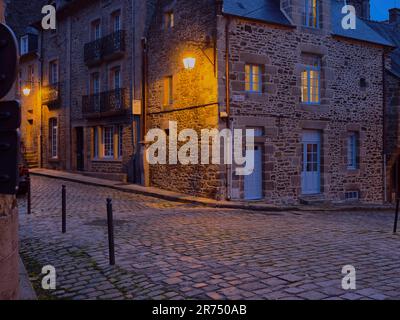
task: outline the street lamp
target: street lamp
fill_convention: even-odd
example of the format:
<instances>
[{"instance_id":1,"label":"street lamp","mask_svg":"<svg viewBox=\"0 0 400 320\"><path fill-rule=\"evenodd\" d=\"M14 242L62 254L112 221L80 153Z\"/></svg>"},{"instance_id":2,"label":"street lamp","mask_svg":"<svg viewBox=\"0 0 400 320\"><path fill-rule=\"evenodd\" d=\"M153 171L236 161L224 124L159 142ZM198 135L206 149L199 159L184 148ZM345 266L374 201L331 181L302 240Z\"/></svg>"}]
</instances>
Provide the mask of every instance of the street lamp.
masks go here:
<instances>
[{"instance_id":1,"label":"street lamp","mask_svg":"<svg viewBox=\"0 0 400 320\"><path fill-rule=\"evenodd\" d=\"M31 88L30 88L26 86L26 88L25 86L22 90L24 96L27 97L29 96L31 92Z\"/></svg>"},{"instance_id":2,"label":"street lamp","mask_svg":"<svg viewBox=\"0 0 400 320\"><path fill-rule=\"evenodd\" d=\"M194 69L196 63L196 59L192 57L187 57L183 59L184 66L186 70L190 70Z\"/></svg>"}]
</instances>

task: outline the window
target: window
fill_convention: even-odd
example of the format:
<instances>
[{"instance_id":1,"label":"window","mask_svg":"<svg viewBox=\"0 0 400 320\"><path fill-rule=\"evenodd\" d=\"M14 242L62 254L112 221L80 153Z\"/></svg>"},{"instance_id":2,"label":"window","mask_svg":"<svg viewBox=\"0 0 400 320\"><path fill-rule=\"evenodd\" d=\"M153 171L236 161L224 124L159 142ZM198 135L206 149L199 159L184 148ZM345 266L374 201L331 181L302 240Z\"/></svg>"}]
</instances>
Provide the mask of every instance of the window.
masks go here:
<instances>
[{"instance_id":1,"label":"window","mask_svg":"<svg viewBox=\"0 0 400 320\"><path fill-rule=\"evenodd\" d=\"M117 90L121 88L121 71L120 67L115 67L117 68L113 68L111 74L111 87L115 90Z\"/></svg>"},{"instance_id":2,"label":"window","mask_svg":"<svg viewBox=\"0 0 400 320\"><path fill-rule=\"evenodd\" d=\"M121 29L121 18L120 11L118 10L113 13L111 17L112 23L112 31L115 32L120 31Z\"/></svg>"},{"instance_id":3,"label":"window","mask_svg":"<svg viewBox=\"0 0 400 320\"><path fill-rule=\"evenodd\" d=\"M30 36L26 35L22 37L21 36L20 43L20 54L23 55L28 53L29 51L29 37Z\"/></svg>"},{"instance_id":4,"label":"window","mask_svg":"<svg viewBox=\"0 0 400 320\"><path fill-rule=\"evenodd\" d=\"M58 126L57 119L55 118L51 118L49 121L49 127L50 147L50 157L54 159L58 157Z\"/></svg>"},{"instance_id":5,"label":"window","mask_svg":"<svg viewBox=\"0 0 400 320\"><path fill-rule=\"evenodd\" d=\"M118 157L121 158L122 158L123 154L123 126L119 126L118 129Z\"/></svg>"},{"instance_id":6,"label":"window","mask_svg":"<svg viewBox=\"0 0 400 320\"><path fill-rule=\"evenodd\" d=\"M261 67L258 65L246 64L245 67L245 90L248 92L260 92L262 91L261 78L262 78L261 73Z\"/></svg>"},{"instance_id":7,"label":"window","mask_svg":"<svg viewBox=\"0 0 400 320\"><path fill-rule=\"evenodd\" d=\"M93 41L97 40L101 38L101 23L100 19L93 21L91 25L91 37Z\"/></svg>"},{"instance_id":8,"label":"window","mask_svg":"<svg viewBox=\"0 0 400 320\"><path fill-rule=\"evenodd\" d=\"M113 158L114 156L114 127L112 126L108 126L110 127L104 127L103 132L103 138L104 154L104 158Z\"/></svg>"},{"instance_id":9,"label":"window","mask_svg":"<svg viewBox=\"0 0 400 320\"><path fill-rule=\"evenodd\" d=\"M354 132L353 132L348 136L347 157L347 165L349 170L357 170L359 166L359 142L358 133Z\"/></svg>"},{"instance_id":10,"label":"window","mask_svg":"<svg viewBox=\"0 0 400 320\"><path fill-rule=\"evenodd\" d=\"M171 76L169 76L164 78L164 96L163 103L165 106L172 105L173 103L173 77Z\"/></svg>"},{"instance_id":11,"label":"window","mask_svg":"<svg viewBox=\"0 0 400 320\"><path fill-rule=\"evenodd\" d=\"M34 80L34 67L33 65L29 65L28 68L28 83L31 88L33 88L34 82L35 78Z\"/></svg>"},{"instance_id":12,"label":"window","mask_svg":"<svg viewBox=\"0 0 400 320\"><path fill-rule=\"evenodd\" d=\"M320 68L320 57L314 57L310 56L305 58L307 60L306 63L305 70L301 74L301 86L302 102L308 104L320 104L320 79L321 75ZM312 62L309 60L313 60Z\"/></svg>"},{"instance_id":13,"label":"window","mask_svg":"<svg viewBox=\"0 0 400 320\"><path fill-rule=\"evenodd\" d=\"M164 27L166 30L171 29L174 27L174 13L171 11L164 13Z\"/></svg>"},{"instance_id":14,"label":"window","mask_svg":"<svg viewBox=\"0 0 400 320\"><path fill-rule=\"evenodd\" d=\"M49 84L51 84L52 85L57 83L58 81L58 63L56 60L49 62Z\"/></svg>"},{"instance_id":15,"label":"window","mask_svg":"<svg viewBox=\"0 0 400 320\"><path fill-rule=\"evenodd\" d=\"M305 9L304 20L304 24L306 27L319 28L319 0L305 0Z\"/></svg>"},{"instance_id":16,"label":"window","mask_svg":"<svg viewBox=\"0 0 400 320\"><path fill-rule=\"evenodd\" d=\"M97 72L91 75L90 93L94 95L96 95L100 93L100 74Z\"/></svg>"},{"instance_id":17,"label":"window","mask_svg":"<svg viewBox=\"0 0 400 320\"><path fill-rule=\"evenodd\" d=\"M98 129L99 128L95 127L93 129L93 158L98 158L99 154L99 134Z\"/></svg>"}]
</instances>

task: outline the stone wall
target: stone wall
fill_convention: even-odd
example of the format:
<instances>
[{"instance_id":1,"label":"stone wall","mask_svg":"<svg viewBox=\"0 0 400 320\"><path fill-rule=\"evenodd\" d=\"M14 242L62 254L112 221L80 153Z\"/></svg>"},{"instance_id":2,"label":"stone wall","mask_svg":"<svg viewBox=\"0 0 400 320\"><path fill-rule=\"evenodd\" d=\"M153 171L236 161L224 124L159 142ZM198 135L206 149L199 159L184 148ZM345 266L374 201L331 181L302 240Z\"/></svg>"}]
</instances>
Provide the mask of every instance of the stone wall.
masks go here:
<instances>
[{"instance_id":1,"label":"stone wall","mask_svg":"<svg viewBox=\"0 0 400 320\"><path fill-rule=\"evenodd\" d=\"M302 133L306 129L318 130L322 135L322 154L321 163L323 196L328 200L344 200L346 191L359 191L362 200L368 202L381 202L383 198L383 152L382 147L383 121L382 48L374 45L333 37L325 30L314 30L301 27L294 29L275 26L237 19L233 19L230 26L230 67L231 111L235 128L256 127L264 127L264 156L263 175L265 200L273 203L277 202L295 203L301 197ZM305 53L320 56L322 73L321 86L321 104L312 106L301 104L300 73L303 67L301 55ZM244 63L255 63L263 66L263 93L245 93L244 88ZM360 136L360 169L352 171L347 170L347 148L346 139L350 131L357 131ZM243 177L234 177L233 194L239 198L243 198ZM360 86L360 79L366 79L367 88Z\"/></svg>"},{"instance_id":2,"label":"stone wall","mask_svg":"<svg viewBox=\"0 0 400 320\"><path fill-rule=\"evenodd\" d=\"M157 9L150 28L148 38L148 68L149 72L148 87L148 118L147 130L154 128L168 129L168 121L178 121L178 132L187 128L196 130L199 136L201 129L219 128L217 79L216 68L214 64L214 47L216 23L215 1L211 0L193 1L167 1L163 0L158 2ZM216 198L221 197L223 180L220 165L150 165L150 183L154 186L195 195ZM173 103L169 105L163 104L164 84L164 78L172 75L173 89ZM192 57L196 59L195 69L185 70L183 62L184 57ZM164 28L165 22L165 14L173 11L174 23L173 28Z\"/></svg>"}]
</instances>

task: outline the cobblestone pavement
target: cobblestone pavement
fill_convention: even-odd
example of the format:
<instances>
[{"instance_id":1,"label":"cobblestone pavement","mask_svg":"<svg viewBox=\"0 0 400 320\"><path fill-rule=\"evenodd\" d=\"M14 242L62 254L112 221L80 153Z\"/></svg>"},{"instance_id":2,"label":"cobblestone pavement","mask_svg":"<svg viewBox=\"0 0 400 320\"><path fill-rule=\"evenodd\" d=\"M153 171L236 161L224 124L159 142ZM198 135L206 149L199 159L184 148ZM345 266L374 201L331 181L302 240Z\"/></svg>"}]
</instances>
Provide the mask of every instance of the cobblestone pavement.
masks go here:
<instances>
[{"instance_id":1,"label":"cobblestone pavement","mask_svg":"<svg viewBox=\"0 0 400 320\"><path fill-rule=\"evenodd\" d=\"M40 269L47 264L54 265L57 271L57 290L39 293L41 297L53 299L400 299L400 235L392 235L393 214L383 212L369 213L355 212L349 213L341 212L324 213L290 212L276 213L248 212L241 210L215 209L171 202L145 196L125 193L110 189L40 177L32 177L32 215L26 215L25 198L20 198L20 219L21 253L36 287L41 281ZM112 197L115 221L116 267L108 266L108 257L106 217L106 197ZM346 291L341 288L342 267L351 264L357 269L357 290ZM67 185L68 221L66 235L61 234L61 184Z\"/></svg>"}]
</instances>

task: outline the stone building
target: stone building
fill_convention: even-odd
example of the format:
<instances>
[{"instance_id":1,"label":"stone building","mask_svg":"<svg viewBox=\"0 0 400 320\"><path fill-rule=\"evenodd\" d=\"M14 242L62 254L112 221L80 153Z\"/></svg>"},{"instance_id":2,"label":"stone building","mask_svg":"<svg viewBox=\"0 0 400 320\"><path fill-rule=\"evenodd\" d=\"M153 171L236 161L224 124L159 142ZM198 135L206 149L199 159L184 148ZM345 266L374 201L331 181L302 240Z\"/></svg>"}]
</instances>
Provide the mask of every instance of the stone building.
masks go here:
<instances>
[{"instance_id":1,"label":"stone building","mask_svg":"<svg viewBox=\"0 0 400 320\"><path fill-rule=\"evenodd\" d=\"M26 157L33 164L36 160L40 167L58 170L81 171L87 174L124 181L141 182L140 167L140 158L136 156L139 140L141 104L141 83L142 37L145 32L152 6L153 1L112 0L74 1L59 0L54 2L44 1L36 1L36 8L30 8L30 13L38 13L33 27L27 28L33 21L17 23L15 28L20 30L21 49L25 44L30 47L22 57L20 77L20 90L30 88L29 94L20 94L24 111L24 124L38 123L36 126L23 125L23 139L27 150ZM41 25L41 6L49 3L57 7L57 19L56 30L42 30ZM24 15L16 7L9 14L15 20ZM35 159L32 153L38 155Z\"/></svg>"},{"instance_id":2,"label":"stone building","mask_svg":"<svg viewBox=\"0 0 400 320\"><path fill-rule=\"evenodd\" d=\"M369 25L381 35L393 43L397 47L392 52L390 56L390 62L387 67L385 73L384 89L385 103L385 138L384 145L386 160L386 183L387 199L393 201L400 190L400 163L399 159L400 153L400 130L400 119L399 115L400 107L400 8L394 8L389 11L389 21L381 22L368 21Z\"/></svg>"},{"instance_id":3,"label":"stone building","mask_svg":"<svg viewBox=\"0 0 400 320\"><path fill-rule=\"evenodd\" d=\"M38 165L58 170L81 171L86 174L139 183L190 194L218 199L256 200L279 204L319 201L348 201L381 202L388 199L398 187L398 136L397 132L398 80L397 69L398 49L396 10L392 11L391 21L379 23L369 21L369 0L354 0L346 2L355 6L358 17L355 30L345 30L342 26L344 1L338 0L202 0L198 1L188 0L92 0L88 1L57 1L57 31L24 29L31 38L38 37L38 55L27 59L21 80L27 77L31 60L39 65L31 77L38 77L40 96L38 101L32 96L22 98L27 122L40 123L39 133L28 126L23 136L32 138L26 148L39 151ZM155 127L163 130L170 146L182 147L189 138L178 134L183 129L192 129L191 135L199 138L203 129L255 129L254 172L249 175L237 175L238 166L223 163L189 164L150 165L144 161L144 134ZM173 162L176 156L173 152L169 161ZM201 158L200 151L193 157Z\"/></svg>"},{"instance_id":4,"label":"stone building","mask_svg":"<svg viewBox=\"0 0 400 320\"><path fill-rule=\"evenodd\" d=\"M381 202L385 199L383 134L384 126L384 72L393 43L375 31L362 19L358 17L356 30L345 30L341 26L343 1L330 0L312 1L307 0L211 1L159 1L148 36L148 70L147 129L157 127L168 131L168 121L177 121L178 129L229 128L242 129L251 128L255 129L255 170L250 176L235 175L235 165L188 165L150 166L150 181L152 185L200 196L234 199L261 200L273 203L297 203L301 201L340 201L361 200L365 202ZM369 1L348 1L356 6L359 17L369 19ZM194 69L186 70L182 61L185 57L193 57L197 60ZM171 142L177 138L169 136Z\"/></svg>"},{"instance_id":5,"label":"stone building","mask_svg":"<svg viewBox=\"0 0 400 320\"><path fill-rule=\"evenodd\" d=\"M32 25L41 18L41 7L49 2L45 0L34 1L18 0L13 0L8 3L6 20L8 25L12 28L18 39L20 52L20 63L18 75L18 80L16 84L16 98L21 101L22 113L21 130L22 142L26 160L31 168L39 166L40 152L41 103L39 94L40 89L39 37L39 31Z\"/></svg>"}]
</instances>

